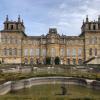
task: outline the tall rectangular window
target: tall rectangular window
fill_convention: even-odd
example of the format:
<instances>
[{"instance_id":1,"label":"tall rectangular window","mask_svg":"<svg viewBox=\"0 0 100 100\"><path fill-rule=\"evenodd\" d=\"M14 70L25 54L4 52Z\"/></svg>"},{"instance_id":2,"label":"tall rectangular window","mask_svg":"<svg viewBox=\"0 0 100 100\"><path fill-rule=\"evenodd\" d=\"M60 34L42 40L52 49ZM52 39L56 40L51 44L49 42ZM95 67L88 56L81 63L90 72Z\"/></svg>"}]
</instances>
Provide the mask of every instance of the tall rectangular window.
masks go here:
<instances>
[{"instance_id":1,"label":"tall rectangular window","mask_svg":"<svg viewBox=\"0 0 100 100\"><path fill-rule=\"evenodd\" d=\"M97 48L94 49L95 56L97 56Z\"/></svg>"},{"instance_id":2,"label":"tall rectangular window","mask_svg":"<svg viewBox=\"0 0 100 100\"><path fill-rule=\"evenodd\" d=\"M60 51L60 56L64 56L64 48L61 48Z\"/></svg>"},{"instance_id":3,"label":"tall rectangular window","mask_svg":"<svg viewBox=\"0 0 100 100\"><path fill-rule=\"evenodd\" d=\"M34 49L30 49L30 56L34 56Z\"/></svg>"},{"instance_id":4,"label":"tall rectangular window","mask_svg":"<svg viewBox=\"0 0 100 100\"><path fill-rule=\"evenodd\" d=\"M25 49L24 51L24 55L27 56L28 56L28 49Z\"/></svg>"},{"instance_id":5,"label":"tall rectangular window","mask_svg":"<svg viewBox=\"0 0 100 100\"><path fill-rule=\"evenodd\" d=\"M72 56L75 57L76 55L76 49L74 47L72 51Z\"/></svg>"},{"instance_id":6,"label":"tall rectangular window","mask_svg":"<svg viewBox=\"0 0 100 100\"><path fill-rule=\"evenodd\" d=\"M54 53L56 53L55 48L51 48L51 57L55 57L56 54Z\"/></svg>"},{"instance_id":7,"label":"tall rectangular window","mask_svg":"<svg viewBox=\"0 0 100 100\"><path fill-rule=\"evenodd\" d=\"M42 52L42 56L46 56L46 49L43 49Z\"/></svg>"},{"instance_id":8,"label":"tall rectangular window","mask_svg":"<svg viewBox=\"0 0 100 100\"><path fill-rule=\"evenodd\" d=\"M69 47L67 50L67 57L70 57L71 56Z\"/></svg>"},{"instance_id":9,"label":"tall rectangular window","mask_svg":"<svg viewBox=\"0 0 100 100\"><path fill-rule=\"evenodd\" d=\"M40 49L36 49L36 56L39 56L40 51L38 50Z\"/></svg>"},{"instance_id":10,"label":"tall rectangular window","mask_svg":"<svg viewBox=\"0 0 100 100\"><path fill-rule=\"evenodd\" d=\"M5 47L3 50L3 55L6 56L7 54L7 49Z\"/></svg>"},{"instance_id":11,"label":"tall rectangular window","mask_svg":"<svg viewBox=\"0 0 100 100\"><path fill-rule=\"evenodd\" d=\"M79 48L78 51L78 56L80 57L82 54L82 48Z\"/></svg>"}]
</instances>

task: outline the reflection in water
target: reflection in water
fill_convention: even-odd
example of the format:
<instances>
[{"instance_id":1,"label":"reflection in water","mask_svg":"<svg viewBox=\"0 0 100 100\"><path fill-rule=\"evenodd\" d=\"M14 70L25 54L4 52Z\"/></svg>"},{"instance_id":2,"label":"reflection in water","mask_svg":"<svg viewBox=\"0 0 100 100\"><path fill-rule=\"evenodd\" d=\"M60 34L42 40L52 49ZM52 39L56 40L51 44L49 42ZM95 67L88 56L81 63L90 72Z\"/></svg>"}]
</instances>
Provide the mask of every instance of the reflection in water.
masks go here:
<instances>
[{"instance_id":1,"label":"reflection in water","mask_svg":"<svg viewBox=\"0 0 100 100\"><path fill-rule=\"evenodd\" d=\"M70 100L70 98L92 98L88 100L100 100L100 90L95 90L87 88L83 86L75 85L67 85L63 86L67 89L67 95L58 95L56 94L60 94L62 93L61 86L62 85L54 84L47 84L45 85L33 86L33 87L25 89L19 90L15 92L11 93L13 92L7 94L6 96L5 94L5 98L8 98L6 97L11 98L8 100L16 100L20 98L20 100L25 100L23 99L28 100L53 100L51 99L55 100L59 100L57 99L62 100L67 100L68 97L68 100ZM6 100L2 98L2 99L0 98L0 100ZM64 99L59 99L62 98ZM12 98L14 99L11 99Z\"/></svg>"}]
</instances>

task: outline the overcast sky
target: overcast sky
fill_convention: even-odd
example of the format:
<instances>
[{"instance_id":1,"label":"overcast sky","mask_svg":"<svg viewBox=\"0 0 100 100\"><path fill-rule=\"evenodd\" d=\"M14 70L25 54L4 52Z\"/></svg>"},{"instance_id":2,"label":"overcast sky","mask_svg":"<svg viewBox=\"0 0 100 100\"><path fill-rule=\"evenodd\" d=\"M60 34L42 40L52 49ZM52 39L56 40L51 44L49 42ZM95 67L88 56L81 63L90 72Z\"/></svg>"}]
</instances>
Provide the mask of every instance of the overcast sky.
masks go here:
<instances>
[{"instance_id":1,"label":"overcast sky","mask_svg":"<svg viewBox=\"0 0 100 100\"><path fill-rule=\"evenodd\" d=\"M82 32L81 31L80 29L82 24L83 18L84 20L87 14L91 20L97 20L98 16L100 13L100 0L0 0L0 31L3 27L3 23L5 20L5 16L8 15L10 20L17 20L18 15L20 14L21 18L25 21L24 22L26 29L26 34L29 35L38 35L45 34L47 33L49 28L53 28L51 27L57 28L59 33L62 34L62 33L66 35L78 35Z\"/></svg>"}]
</instances>

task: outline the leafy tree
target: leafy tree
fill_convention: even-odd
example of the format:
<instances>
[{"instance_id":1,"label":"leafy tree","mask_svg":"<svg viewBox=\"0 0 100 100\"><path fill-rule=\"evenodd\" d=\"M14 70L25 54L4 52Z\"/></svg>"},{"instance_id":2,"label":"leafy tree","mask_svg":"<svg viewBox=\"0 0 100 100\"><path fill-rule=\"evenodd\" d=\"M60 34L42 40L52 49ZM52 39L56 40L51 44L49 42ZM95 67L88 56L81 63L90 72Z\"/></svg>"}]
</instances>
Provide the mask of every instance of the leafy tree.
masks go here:
<instances>
[{"instance_id":1,"label":"leafy tree","mask_svg":"<svg viewBox=\"0 0 100 100\"><path fill-rule=\"evenodd\" d=\"M55 64L58 65L60 64L60 59L61 58L57 57L55 59Z\"/></svg>"},{"instance_id":2,"label":"leafy tree","mask_svg":"<svg viewBox=\"0 0 100 100\"><path fill-rule=\"evenodd\" d=\"M51 64L51 57L47 57L46 60L46 64L49 65Z\"/></svg>"}]
</instances>

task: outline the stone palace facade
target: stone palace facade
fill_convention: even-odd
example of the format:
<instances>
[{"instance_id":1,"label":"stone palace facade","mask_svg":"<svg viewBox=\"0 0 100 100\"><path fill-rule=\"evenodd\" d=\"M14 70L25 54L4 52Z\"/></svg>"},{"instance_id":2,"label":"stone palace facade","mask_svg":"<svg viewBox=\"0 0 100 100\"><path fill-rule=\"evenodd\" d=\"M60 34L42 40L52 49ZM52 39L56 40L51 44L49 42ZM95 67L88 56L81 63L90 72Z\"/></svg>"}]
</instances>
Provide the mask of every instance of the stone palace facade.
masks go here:
<instances>
[{"instance_id":1,"label":"stone palace facade","mask_svg":"<svg viewBox=\"0 0 100 100\"><path fill-rule=\"evenodd\" d=\"M40 64L38 63L45 64L46 58L46 57L50 57L51 59L51 65L56 56L60 58L60 64L81 64L85 63L90 64L100 64L100 16L99 16L97 21L89 21L88 16L87 15L85 23L84 20L81 29L81 34L78 36L71 36L61 35L58 33L56 28L50 28L47 34L46 35L36 36L27 36L25 32L25 29L23 21L21 21L20 16L19 16L17 21L10 21L8 17L7 15L5 22L4 23L4 29L0 31L0 62L5 64L7 63L11 64L16 63L35 64Z\"/></svg>"}]
</instances>

